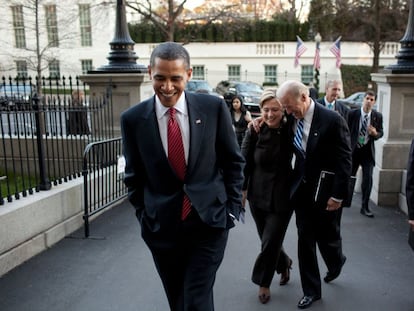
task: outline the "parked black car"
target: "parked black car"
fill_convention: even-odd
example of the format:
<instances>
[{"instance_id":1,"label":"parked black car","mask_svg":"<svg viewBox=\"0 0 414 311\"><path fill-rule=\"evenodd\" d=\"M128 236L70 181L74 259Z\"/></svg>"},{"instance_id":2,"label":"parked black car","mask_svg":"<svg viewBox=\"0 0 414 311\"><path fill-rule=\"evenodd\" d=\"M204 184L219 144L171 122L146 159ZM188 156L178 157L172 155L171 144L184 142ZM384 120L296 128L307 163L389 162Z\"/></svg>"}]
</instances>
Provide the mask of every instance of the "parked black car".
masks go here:
<instances>
[{"instance_id":1,"label":"parked black car","mask_svg":"<svg viewBox=\"0 0 414 311\"><path fill-rule=\"evenodd\" d=\"M356 92L345 98L341 99L341 101L351 109L360 109L363 103L364 98L365 96L365 92ZM373 107L373 109L378 110L378 104L377 101Z\"/></svg>"},{"instance_id":2,"label":"parked black car","mask_svg":"<svg viewBox=\"0 0 414 311\"><path fill-rule=\"evenodd\" d=\"M223 98L223 96L215 92L212 87L208 82L209 81L203 80L192 79L187 82L186 89L187 91L194 92L206 93L212 95Z\"/></svg>"},{"instance_id":3,"label":"parked black car","mask_svg":"<svg viewBox=\"0 0 414 311\"><path fill-rule=\"evenodd\" d=\"M34 89L30 84L25 85L21 84L22 85L12 84L0 84L0 104L3 106L19 106L29 104L33 95Z\"/></svg>"},{"instance_id":4,"label":"parked black car","mask_svg":"<svg viewBox=\"0 0 414 311\"><path fill-rule=\"evenodd\" d=\"M263 89L260 85L252 82L244 81L220 81L216 87L216 92L222 95L224 99L230 108L232 99L235 95L239 95L243 98L244 104L248 110L249 110L253 117L260 115L260 111L259 102Z\"/></svg>"}]
</instances>

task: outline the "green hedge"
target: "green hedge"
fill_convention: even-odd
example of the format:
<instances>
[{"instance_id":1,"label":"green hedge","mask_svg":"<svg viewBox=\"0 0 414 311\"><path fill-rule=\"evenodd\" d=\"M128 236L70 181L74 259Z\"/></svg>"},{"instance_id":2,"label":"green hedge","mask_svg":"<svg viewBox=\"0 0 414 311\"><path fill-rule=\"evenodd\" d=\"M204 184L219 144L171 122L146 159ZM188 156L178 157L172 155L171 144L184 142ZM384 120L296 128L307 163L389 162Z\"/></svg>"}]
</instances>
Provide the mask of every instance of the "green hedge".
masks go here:
<instances>
[{"instance_id":1,"label":"green hedge","mask_svg":"<svg viewBox=\"0 0 414 311\"><path fill-rule=\"evenodd\" d=\"M345 96L348 96L356 92L362 91L366 91L368 88L368 83L372 83L371 76L371 71L372 67L370 66L343 65L341 67L341 72L343 84L343 88Z\"/></svg>"},{"instance_id":2,"label":"green hedge","mask_svg":"<svg viewBox=\"0 0 414 311\"><path fill-rule=\"evenodd\" d=\"M303 38L308 38L309 26L308 22L302 23L290 23L278 21L265 21L261 20L255 21L248 21L244 20L221 24L215 23L205 26L197 24L187 25L178 25L175 32L175 41L180 42L269 42L296 41L296 34ZM138 24L129 24L129 30L131 38L137 43L156 43L164 41L164 36L160 30L151 23L146 21Z\"/></svg>"}]
</instances>

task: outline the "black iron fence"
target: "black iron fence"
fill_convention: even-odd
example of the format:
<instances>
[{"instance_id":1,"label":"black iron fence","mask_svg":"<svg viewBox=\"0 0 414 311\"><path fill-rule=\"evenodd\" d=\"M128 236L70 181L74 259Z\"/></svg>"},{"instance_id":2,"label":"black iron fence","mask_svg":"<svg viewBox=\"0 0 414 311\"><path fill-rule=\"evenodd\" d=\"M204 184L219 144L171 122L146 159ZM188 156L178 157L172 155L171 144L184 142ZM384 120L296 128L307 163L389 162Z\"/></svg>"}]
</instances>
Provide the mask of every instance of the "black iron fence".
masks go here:
<instances>
[{"instance_id":1,"label":"black iron fence","mask_svg":"<svg viewBox=\"0 0 414 311\"><path fill-rule=\"evenodd\" d=\"M88 87L77 78L48 79L44 78L40 80L3 78L0 87L0 195L0 205L34 193L41 190L47 190L54 186L82 176L83 154L86 146L91 143L115 137L112 106L111 85L108 86L106 94L90 96Z\"/></svg>"},{"instance_id":2,"label":"black iron fence","mask_svg":"<svg viewBox=\"0 0 414 311\"><path fill-rule=\"evenodd\" d=\"M122 142L121 138L114 138L88 144L85 150L83 158L83 168L82 172L84 177L84 213L83 217L84 221L84 233L86 238L89 237L89 218L93 215L99 212L123 198L127 195L127 189L123 182L123 177L124 159L122 155Z\"/></svg>"}]
</instances>

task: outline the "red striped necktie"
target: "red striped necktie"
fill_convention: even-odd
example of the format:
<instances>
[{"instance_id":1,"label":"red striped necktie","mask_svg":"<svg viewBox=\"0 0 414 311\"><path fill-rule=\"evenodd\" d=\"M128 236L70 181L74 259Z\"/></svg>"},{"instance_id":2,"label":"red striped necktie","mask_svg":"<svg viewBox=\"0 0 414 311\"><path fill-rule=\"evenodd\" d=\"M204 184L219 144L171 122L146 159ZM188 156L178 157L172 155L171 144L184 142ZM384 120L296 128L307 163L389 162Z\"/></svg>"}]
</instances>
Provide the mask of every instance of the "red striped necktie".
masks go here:
<instances>
[{"instance_id":1,"label":"red striped necktie","mask_svg":"<svg viewBox=\"0 0 414 311\"><path fill-rule=\"evenodd\" d=\"M186 166L184 150L182 137L180 129L178 123L176 119L176 108L169 108L168 133L168 158L170 163L180 180L184 181L186 170ZM181 219L183 220L187 217L191 210L191 203L187 195L184 194L183 204L182 208Z\"/></svg>"}]
</instances>

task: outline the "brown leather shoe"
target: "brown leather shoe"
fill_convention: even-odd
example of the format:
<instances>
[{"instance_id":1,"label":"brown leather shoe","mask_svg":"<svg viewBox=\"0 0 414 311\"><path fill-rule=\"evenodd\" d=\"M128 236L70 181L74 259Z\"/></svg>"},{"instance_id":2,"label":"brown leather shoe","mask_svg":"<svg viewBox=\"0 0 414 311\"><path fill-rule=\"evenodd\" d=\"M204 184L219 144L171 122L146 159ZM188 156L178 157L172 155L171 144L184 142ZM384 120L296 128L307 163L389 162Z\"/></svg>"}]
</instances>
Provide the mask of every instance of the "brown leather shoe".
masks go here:
<instances>
[{"instance_id":1,"label":"brown leather shoe","mask_svg":"<svg viewBox=\"0 0 414 311\"><path fill-rule=\"evenodd\" d=\"M279 284L282 286L285 285L289 282L290 278L290 271L292 268L292 261L293 260L289 259L289 263L287 268L283 273L282 271L280 280Z\"/></svg>"},{"instance_id":2,"label":"brown leather shoe","mask_svg":"<svg viewBox=\"0 0 414 311\"><path fill-rule=\"evenodd\" d=\"M259 300L262 304L266 304L270 299L270 289L266 287L260 287L258 296Z\"/></svg>"}]
</instances>

